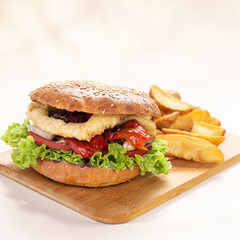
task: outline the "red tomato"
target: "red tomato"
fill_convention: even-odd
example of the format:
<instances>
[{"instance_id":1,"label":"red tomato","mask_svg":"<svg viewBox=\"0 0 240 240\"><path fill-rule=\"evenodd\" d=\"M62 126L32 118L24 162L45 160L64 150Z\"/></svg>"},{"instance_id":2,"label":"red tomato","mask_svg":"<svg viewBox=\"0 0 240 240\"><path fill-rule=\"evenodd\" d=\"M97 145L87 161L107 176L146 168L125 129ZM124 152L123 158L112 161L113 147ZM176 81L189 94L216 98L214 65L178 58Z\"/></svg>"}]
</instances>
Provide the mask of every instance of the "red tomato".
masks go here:
<instances>
[{"instance_id":1,"label":"red tomato","mask_svg":"<svg viewBox=\"0 0 240 240\"><path fill-rule=\"evenodd\" d=\"M42 136L37 135L30 131L29 132L28 134L32 136L33 137L35 142L39 144L45 144L47 147L59 150L71 151L71 147L69 145L65 144L59 143L52 141L46 139L41 137Z\"/></svg>"}]
</instances>

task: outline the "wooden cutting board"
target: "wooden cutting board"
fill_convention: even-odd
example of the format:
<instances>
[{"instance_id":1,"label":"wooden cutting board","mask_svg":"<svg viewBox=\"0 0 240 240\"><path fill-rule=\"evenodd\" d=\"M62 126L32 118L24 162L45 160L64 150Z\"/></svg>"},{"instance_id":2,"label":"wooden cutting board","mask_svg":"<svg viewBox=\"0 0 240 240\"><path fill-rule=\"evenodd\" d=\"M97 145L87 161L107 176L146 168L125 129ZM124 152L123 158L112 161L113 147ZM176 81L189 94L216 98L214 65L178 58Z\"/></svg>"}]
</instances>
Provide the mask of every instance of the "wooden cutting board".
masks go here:
<instances>
[{"instance_id":1,"label":"wooden cutting board","mask_svg":"<svg viewBox=\"0 0 240 240\"><path fill-rule=\"evenodd\" d=\"M158 176L149 174L143 176L139 176L129 182L110 187L100 188L92 188L69 186L50 180L39 174L30 168L23 170L19 169L11 160L10 151L0 153L0 173L38 192L93 219L105 223L125 223L139 216L153 208L165 202L210 177L240 160L240 136L231 135L227 135L226 140L220 147L225 157L225 161L220 164L203 164L190 161L174 159L172 162L173 168L167 176L162 174Z\"/></svg>"}]
</instances>

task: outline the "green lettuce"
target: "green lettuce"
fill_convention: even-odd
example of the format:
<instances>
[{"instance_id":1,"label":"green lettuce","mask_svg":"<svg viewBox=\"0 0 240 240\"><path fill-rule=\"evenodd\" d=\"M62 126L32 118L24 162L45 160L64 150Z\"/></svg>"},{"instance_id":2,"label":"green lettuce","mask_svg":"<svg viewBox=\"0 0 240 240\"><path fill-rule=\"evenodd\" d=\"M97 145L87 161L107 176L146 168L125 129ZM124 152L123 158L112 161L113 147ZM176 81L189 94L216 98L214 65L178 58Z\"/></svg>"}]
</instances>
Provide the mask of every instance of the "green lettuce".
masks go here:
<instances>
[{"instance_id":1,"label":"green lettuce","mask_svg":"<svg viewBox=\"0 0 240 240\"><path fill-rule=\"evenodd\" d=\"M27 119L25 119L23 124L22 125L18 123L13 123L9 125L7 130L4 135L3 135L1 139L8 145L12 147L13 148L18 147L18 145L20 141L22 138L26 138L28 135L28 130L27 125L30 124L29 120Z\"/></svg>"},{"instance_id":2,"label":"green lettuce","mask_svg":"<svg viewBox=\"0 0 240 240\"><path fill-rule=\"evenodd\" d=\"M153 142L151 150L142 156L136 154L134 158L129 156L125 154L127 150L117 143L109 144L108 147L108 153L103 156L101 152L95 153L90 159L91 165L97 167L101 168L107 166L109 169L113 169L117 172L126 168L126 167L132 170L136 162L141 170L141 174L143 175L147 172L158 174L163 173L167 174L171 168L171 164L165 156L165 152L167 149L166 142L156 138L154 142Z\"/></svg>"},{"instance_id":3,"label":"green lettuce","mask_svg":"<svg viewBox=\"0 0 240 240\"><path fill-rule=\"evenodd\" d=\"M137 164L141 170L141 174L143 175L148 172L158 174L162 173L167 174L172 165L165 156L165 151L168 149L165 141L159 139L155 139L149 152L142 156L136 154L134 158L124 154L127 150L117 143L108 144L108 153L102 156L102 152L97 152L89 159L85 159L81 156L71 151L58 150L49 148L44 144L40 145L34 142L33 137L28 135L28 131L27 126L30 122L26 119L23 124L13 123L9 125L8 129L2 137L2 140L13 148L13 151L11 156L14 163L16 163L18 167L22 169L27 168L31 165L37 166L37 159L44 159L68 162L75 164L83 164L83 163L100 168L106 167L110 169L114 169L117 173L121 170L128 168L128 169L132 170L135 164Z\"/></svg>"},{"instance_id":4,"label":"green lettuce","mask_svg":"<svg viewBox=\"0 0 240 240\"><path fill-rule=\"evenodd\" d=\"M34 142L34 140L32 136L27 136L26 138L22 138L19 143L18 147L13 149L12 155L11 155L13 162L15 162L19 168L23 168L21 169L27 168L31 165L38 166L37 159L41 159L41 160L45 159L52 160L63 161L71 163L80 164L84 162L83 158L79 155L74 152L61 150L58 150L46 147L46 145L44 144L40 145Z\"/></svg>"}]
</instances>

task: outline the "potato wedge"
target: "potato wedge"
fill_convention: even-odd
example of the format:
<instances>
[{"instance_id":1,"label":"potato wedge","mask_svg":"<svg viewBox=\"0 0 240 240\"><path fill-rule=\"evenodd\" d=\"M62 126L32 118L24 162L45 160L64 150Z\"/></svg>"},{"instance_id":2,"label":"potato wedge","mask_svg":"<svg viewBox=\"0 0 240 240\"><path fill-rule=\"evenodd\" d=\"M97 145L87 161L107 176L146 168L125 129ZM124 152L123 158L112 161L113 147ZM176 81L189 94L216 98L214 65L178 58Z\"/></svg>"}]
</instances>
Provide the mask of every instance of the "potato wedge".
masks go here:
<instances>
[{"instance_id":1,"label":"potato wedge","mask_svg":"<svg viewBox=\"0 0 240 240\"><path fill-rule=\"evenodd\" d=\"M194 110L188 113L188 114L192 119L192 120L196 121L200 121L212 124L217 126L221 126L221 122L216 118L210 115L210 113L206 110L198 109L194 109Z\"/></svg>"},{"instance_id":2,"label":"potato wedge","mask_svg":"<svg viewBox=\"0 0 240 240\"><path fill-rule=\"evenodd\" d=\"M188 136L176 134L168 134L164 135L159 135L156 137L167 141L168 149L168 150L167 154L171 156L188 160L192 160L196 162L209 163L219 163L224 161L224 157L222 153L218 147L211 143L203 139L191 137L192 136Z\"/></svg>"},{"instance_id":3,"label":"potato wedge","mask_svg":"<svg viewBox=\"0 0 240 240\"><path fill-rule=\"evenodd\" d=\"M181 98L179 92L172 90L164 90L165 92L171 95L180 100L181 100Z\"/></svg>"},{"instance_id":4,"label":"potato wedge","mask_svg":"<svg viewBox=\"0 0 240 240\"><path fill-rule=\"evenodd\" d=\"M168 127L171 129L176 129L186 131L191 131L193 127L193 122L191 118L191 117L186 114L184 114L179 116L178 116L174 122Z\"/></svg>"},{"instance_id":5,"label":"potato wedge","mask_svg":"<svg viewBox=\"0 0 240 240\"><path fill-rule=\"evenodd\" d=\"M210 123L211 119L211 117L210 113L206 110L199 109L195 109L187 114L191 117L193 121L200 121L208 123Z\"/></svg>"},{"instance_id":6,"label":"potato wedge","mask_svg":"<svg viewBox=\"0 0 240 240\"><path fill-rule=\"evenodd\" d=\"M169 94L155 85L151 86L149 95L155 100L159 107L161 109L164 111L178 111L181 113L186 113L191 111L195 108L193 106L180 100Z\"/></svg>"},{"instance_id":7,"label":"potato wedge","mask_svg":"<svg viewBox=\"0 0 240 240\"><path fill-rule=\"evenodd\" d=\"M162 135L163 133L161 130L157 129L156 131L156 135Z\"/></svg>"},{"instance_id":8,"label":"potato wedge","mask_svg":"<svg viewBox=\"0 0 240 240\"><path fill-rule=\"evenodd\" d=\"M175 129L169 129L163 128L162 131L164 134L178 134L190 136L198 138L204 139L208 141L217 146L222 143L225 139L225 137L223 136L213 136L203 135L196 133L195 133L184 131L179 130Z\"/></svg>"},{"instance_id":9,"label":"potato wedge","mask_svg":"<svg viewBox=\"0 0 240 240\"><path fill-rule=\"evenodd\" d=\"M155 120L155 123L158 129L166 128L170 127L171 124L175 121L179 114L179 112L172 112L172 113L164 115L161 117Z\"/></svg>"},{"instance_id":10,"label":"potato wedge","mask_svg":"<svg viewBox=\"0 0 240 240\"><path fill-rule=\"evenodd\" d=\"M193 127L191 132L196 133L203 135L216 136L224 136L226 131L226 130L218 126L207 123L202 122L198 121L193 121Z\"/></svg>"},{"instance_id":11,"label":"potato wedge","mask_svg":"<svg viewBox=\"0 0 240 240\"><path fill-rule=\"evenodd\" d=\"M210 124L218 126L221 126L221 122L216 118L211 116L210 120Z\"/></svg>"}]
</instances>

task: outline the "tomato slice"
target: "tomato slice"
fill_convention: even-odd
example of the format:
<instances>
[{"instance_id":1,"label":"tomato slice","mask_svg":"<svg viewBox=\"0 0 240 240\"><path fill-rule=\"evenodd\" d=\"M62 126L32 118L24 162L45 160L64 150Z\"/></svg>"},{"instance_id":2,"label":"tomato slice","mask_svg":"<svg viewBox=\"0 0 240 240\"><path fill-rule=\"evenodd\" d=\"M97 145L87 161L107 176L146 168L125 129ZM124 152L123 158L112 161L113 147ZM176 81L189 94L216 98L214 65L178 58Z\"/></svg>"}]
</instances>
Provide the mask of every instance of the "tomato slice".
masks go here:
<instances>
[{"instance_id":1,"label":"tomato slice","mask_svg":"<svg viewBox=\"0 0 240 240\"><path fill-rule=\"evenodd\" d=\"M39 144L45 144L47 147L59 150L71 151L71 147L69 145L65 144L59 143L45 139L38 135L33 133L34 132L29 131L29 133L27 133L33 137L35 142Z\"/></svg>"},{"instance_id":2,"label":"tomato slice","mask_svg":"<svg viewBox=\"0 0 240 240\"><path fill-rule=\"evenodd\" d=\"M107 140L121 139L125 139L132 144L135 148L143 150L148 151L148 150L144 145L146 142L152 139L152 136L147 133L145 129L141 126L139 122L135 120L130 120L122 126L123 127L118 128L116 132L111 131L113 130L108 130L105 132L105 136Z\"/></svg>"},{"instance_id":3,"label":"tomato slice","mask_svg":"<svg viewBox=\"0 0 240 240\"><path fill-rule=\"evenodd\" d=\"M56 142L45 139L38 135L30 131L27 133L33 137L35 142L39 144L45 144L47 147L59 150L72 151L73 151L80 155L84 158L90 158L94 153L99 151L103 152L103 154L107 153L108 144L106 139L104 139L102 135L96 135L96 136L92 138L90 142L84 141L80 141L76 139L72 138L67 138L65 139L67 144L58 143Z\"/></svg>"}]
</instances>

